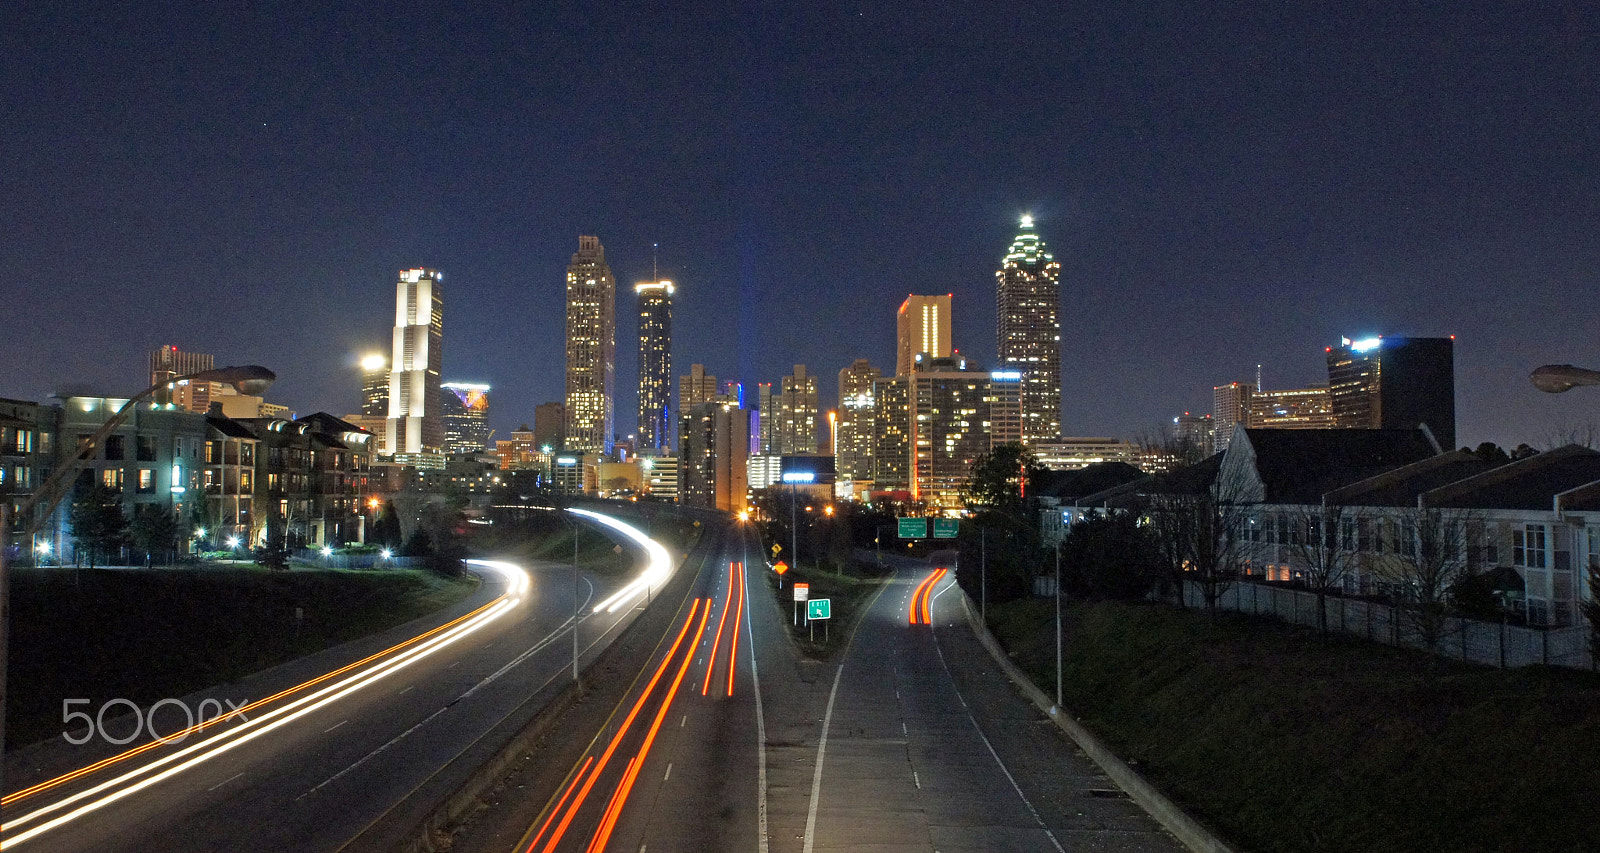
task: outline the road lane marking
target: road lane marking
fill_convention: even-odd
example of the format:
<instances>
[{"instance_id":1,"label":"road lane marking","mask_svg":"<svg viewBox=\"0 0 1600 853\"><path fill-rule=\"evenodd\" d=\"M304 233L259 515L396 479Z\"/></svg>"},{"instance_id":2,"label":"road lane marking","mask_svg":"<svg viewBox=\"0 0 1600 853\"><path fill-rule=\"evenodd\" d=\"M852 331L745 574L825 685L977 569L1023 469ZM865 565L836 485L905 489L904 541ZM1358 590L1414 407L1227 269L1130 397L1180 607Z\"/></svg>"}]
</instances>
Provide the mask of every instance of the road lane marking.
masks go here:
<instances>
[{"instance_id":1,"label":"road lane marking","mask_svg":"<svg viewBox=\"0 0 1600 853\"><path fill-rule=\"evenodd\" d=\"M687 715L684 715L680 723L680 728L685 727L687 720Z\"/></svg>"},{"instance_id":2,"label":"road lane marking","mask_svg":"<svg viewBox=\"0 0 1600 853\"><path fill-rule=\"evenodd\" d=\"M669 762L662 780L665 784L670 778L673 766L673 762Z\"/></svg>"},{"instance_id":3,"label":"road lane marking","mask_svg":"<svg viewBox=\"0 0 1600 853\"><path fill-rule=\"evenodd\" d=\"M763 705L756 656L751 612L745 611L745 628L751 632L748 652L750 659L752 682L754 691L758 738L758 853L768 853L769 847L768 820L768 798L766 746ZM742 597L747 586L747 571L748 559L741 561L740 581ZM747 549L743 556L748 557Z\"/></svg>"},{"instance_id":4,"label":"road lane marking","mask_svg":"<svg viewBox=\"0 0 1600 853\"><path fill-rule=\"evenodd\" d=\"M244 772L237 773L225 780L207 789L207 792L214 791L223 786L242 776Z\"/></svg>"},{"instance_id":5,"label":"road lane marking","mask_svg":"<svg viewBox=\"0 0 1600 853\"><path fill-rule=\"evenodd\" d=\"M324 733L328 733L333 731L345 725L349 722L349 719L345 719L339 723L329 728L324 730Z\"/></svg>"},{"instance_id":6,"label":"road lane marking","mask_svg":"<svg viewBox=\"0 0 1600 853\"><path fill-rule=\"evenodd\" d=\"M411 690L415 689L416 685L414 684L406 687L398 692L397 695L403 695Z\"/></svg>"},{"instance_id":7,"label":"road lane marking","mask_svg":"<svg viewBox=\"0 0 1600 853\"><path fill-rule=\"evenodd\" d=\"M917 771L913 770L913 774L914 784L917 789L921 791L920 778Z\"/></svg>"}]
</instances>

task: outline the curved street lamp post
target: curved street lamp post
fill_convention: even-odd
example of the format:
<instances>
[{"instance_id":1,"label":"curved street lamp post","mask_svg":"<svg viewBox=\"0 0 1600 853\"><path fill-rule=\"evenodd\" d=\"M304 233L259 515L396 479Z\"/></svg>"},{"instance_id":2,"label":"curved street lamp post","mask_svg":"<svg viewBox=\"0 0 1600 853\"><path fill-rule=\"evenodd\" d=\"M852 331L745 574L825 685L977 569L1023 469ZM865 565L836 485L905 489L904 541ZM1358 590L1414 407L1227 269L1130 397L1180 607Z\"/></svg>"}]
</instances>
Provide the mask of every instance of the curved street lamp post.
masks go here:
<instances>
[{"instance_id":1,"label":"curved street lamp post","mask_svg":"<svg viewBox=\"0 0 1600 853\"><path fill-rule=\"evenodd\" d=\"M274 372L262 366L247 365L220 368L188 374L154 384L128 400L91 436L79 444L75 454L59 466L54 472L16 511L22 521L21 540L29 542L40 526L39 517L52 515L86 461L95 454L106 438L119 428L136 409L137 404L169 385L184 381L213 382L233 385L242 395L260 395L276 378ZM7 554L10 544L10 503L0 501L0 759L4 754L4 722L8 691L7 668L9 629L9 569Z\"/></svg>"}]
</instances>

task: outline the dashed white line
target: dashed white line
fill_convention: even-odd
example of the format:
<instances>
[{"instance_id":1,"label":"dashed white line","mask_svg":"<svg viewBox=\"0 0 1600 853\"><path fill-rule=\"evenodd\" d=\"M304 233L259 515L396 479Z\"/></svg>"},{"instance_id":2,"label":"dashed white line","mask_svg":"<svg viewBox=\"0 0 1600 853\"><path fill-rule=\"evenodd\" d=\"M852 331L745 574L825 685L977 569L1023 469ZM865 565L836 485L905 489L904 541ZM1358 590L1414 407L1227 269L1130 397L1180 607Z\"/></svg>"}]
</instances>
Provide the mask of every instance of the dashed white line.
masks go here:
<instances>
[{"instance_id":1,"label":"dashed white line","mask_svg":"<svg viewBox=\"0 0 1600 853\"><path fill-rule=\"evenodd\" d=\"M397 695L402 695L416 688L415 684L408 686L403 689L399 691Z\"/></svg>"},{"instance_id":2,"label":"dashed white line","mask_svg":"<svg viewBox=\"0 0 1600 853\"><path fill-rule=\"evenodd\" d=\"M207 789L208 791L213 791L223 786L236 779L240 778L243 774L243 772L235 774L222 782Z\"/></svg>"},{"instance_id":3,"label":"dashed white line","mask_svg":"<svg viewBox=\"0 0 1600 853\"><path fill-rule=\"evenodd\" d=\"M687 720L687 715L684 715L680 722L680 728L685 727Z\"/></svg>"},{"instance_id":4,"label":"dashed white line","mask_svg":"<svg viewBox=\"0 0 1600 853\"><path fill-rule=\"evenodd\" d=\"M669 761L662 781L664 782L668 781L672 772L673 764Z\"/></svg>"},{"instance_id":5,"label":"dashed white line","mask_svg":"<svg viewBox=\"0 0 1600 853\"><path fill-rule=\"evenodd\" d=\"M324 734L325 733L331 732L341 727L349 722L349 719L345 719L339 723L329 728L324 730Z\"/></svg>"},{"instance_id":6,"label":"dashed white line","mask_svg":"<svg viewBox=\"0 0 1600 853\"><path fill-rule=\"evenodd\" d=\"M920 783L920 779L917 771L913 770L913 777L915 786L919 791L921 788Z\"/></svg>"}]
</instances>

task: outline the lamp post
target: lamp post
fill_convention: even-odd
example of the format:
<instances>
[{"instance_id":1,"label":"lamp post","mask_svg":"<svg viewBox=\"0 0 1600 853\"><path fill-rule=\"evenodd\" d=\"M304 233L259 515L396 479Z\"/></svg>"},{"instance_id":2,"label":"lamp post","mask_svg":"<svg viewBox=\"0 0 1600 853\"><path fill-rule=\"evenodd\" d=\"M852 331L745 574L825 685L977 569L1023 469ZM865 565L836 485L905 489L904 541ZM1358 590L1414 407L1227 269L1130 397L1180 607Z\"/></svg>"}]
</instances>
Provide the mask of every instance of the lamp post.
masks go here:
<instances>
[{"instance_id":1,"label":"lamp post","mask_svg":"<svg viewBox=\"0 0 1600 853\"><path fill-rule=\"evenodd\" d=\"M123 424L132 413L138 403L169 384L184 381L215 382L233 385L241 394L259 395L276 379L275 374L265 367L248 365L226 367L192 373L154 384L128 400L88 439L80 442L74 455L67 459L17 510L22 526L20 539L29 541L39 527L38 518L41 511L46 516L51 515L64 497L85 461L95 454L102 442ZM3 790L4 721L8 690L6 665L9 651L9 567L7 557L10 541L10 523L9 503L0 504L0 790Z\"/></svg>"},{"instance_id":2,"label":"lamp post","mask_svg":"<svg viewBox=\"0 0 1600 853\"><path fill-rule=\"evenodd\" d=\"M1055 603L1056 687L1055 705L1057 710L1062 707L1062 631L1060 543L1055 545Z\"/></svg>"}]
</instances>

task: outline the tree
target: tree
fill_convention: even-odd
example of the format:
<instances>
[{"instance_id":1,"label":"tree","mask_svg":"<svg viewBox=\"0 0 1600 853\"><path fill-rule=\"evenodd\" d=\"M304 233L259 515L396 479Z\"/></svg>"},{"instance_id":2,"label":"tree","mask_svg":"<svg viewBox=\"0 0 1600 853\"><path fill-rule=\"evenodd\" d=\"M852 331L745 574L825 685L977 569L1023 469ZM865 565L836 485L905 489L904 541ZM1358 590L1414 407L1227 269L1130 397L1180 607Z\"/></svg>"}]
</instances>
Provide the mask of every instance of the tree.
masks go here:
<instances>
[{"instance_id":1,"label":"tree","mask_svg":"<svg viewBox=\"0 0 1600 853\"><path fill-rule=\"evenodd\" d=\"M375 521L368 541L392 549L398 548L402 541L401 523L396 509L391 501L385 501L378 517Z\"/></svg>"},{"instance_id":2,"label":"tree","mask_svg":"<svg viewBox=\"0 0 1600 853\"><path fill-rule=\"evenodd\" d=\"M1062 592L1076 598L1130 600L1139 600L1147 596L1161 573L1161 566L1151 532L1140 524L1137 517L1127 513L1104 514L1093 512L1069 528L1061 544Z\"/></svg>"},{"instance_id":3,"label":"tree","mask_svg":"<svg viewBox=\"0 0 1600 853\"><path fill-rule=\"evenodd\" d=\"M1600 561L1590 558L1587 568L1587 583L1590 595L1579 604L1580 611L1589 622L1589 643L1592 668L1600 666Z\"/></svg>"},{"instance_id":4,"label":"tree","mask_svg":"<svg viewBox=\"0 0 1600 853\"><path fill-rule=\"evenodd\" d=\"M1393 586L1395 610L1411 627L1429 651L1436 651L1448 625L1451 588L1468 567L1468 529L1482 521L1471 510L1434 507L1403 508L1391 521L1392 555L1375 563L1375 573Z\"/></svg>"},{"instance_id":5,"label":"tree","mask_svg":"<svg viewBox=\"0 0 1600 853\"><path fill-rule=\"evenodd\" d=\"M87 487L80 486L69 513L69 521L78 548L88 551L89 568L95 569L97 558L109 555L122 545L127 535L128 521L123 513L120 492L92 479Z\"/></svg>"},{"instance_id":6,"label":"tree","mask_svg":"<svg viewBox=\"0 0 1600 853\"><path fill-rule=\"evenodd\" d=\"M263 545L255 550L255 562L264 567L278 571L287 571L290 552L287 543L286 521L280 513L274 511L267 514Z\"/></svg>"},{"instance_id":7,"label":"tree","mask_svg":"<svg viewBox=\"0 0 1600 853\"><path fill-rule=\"evenodd\" d=\"M1145 508L1155 540L1155 551L1178 590L1179 603L1182 607L1184 582L1194 582L1200 589L1205 607L1214 613L1220 599L1235 582L1260 546L1262 531L1257 517L1250 504L1243 500L1241 485L1220 471L1205 488L1156 493Z\"/></svg>"},{"instance_id":8,"label":"tree","mask_svg":"<svg viewBox=\"0 0 1600 853\"><path fill-rule=\"evenodd\" d=\"M962 490L962 496L969 509L979 511L985 510L1021 517L1029 498L1029 488L1040 480L1046 471L1020 443L1008 443L994 448L974 461L967 484Z\"/></svg>"},{"instance_id":9,"label":"tree","mask_svg":"<svg viewBox=\"0 0 1600 853\"><path fill-rule=\"evenodd\" d=\"M170 562L169 555L176 550L180 534L180 526L172 511L158 505L145 504L137 507L129 529L130 539L137 550L144 552L146 564L150 564L156 554L160 554L164 561Z\"/></svg>"},{"instance_id":10,"label":"tree","mask_svg":"<svg viewBox=\"0 0 1600 853\"><path fill-rule=\"evenodd\" d=\"M1317 599L1319 631L1325 636L1328 632L1326 601L1328 590L1341 587L1346 577L1355 566L1358 558L1353 531L1365 521L1365 514L1354 508L1325 502L1322 506L1304 506L1291 519L1292 529L1289 550Z\"/></svg>"}]
</instances>

